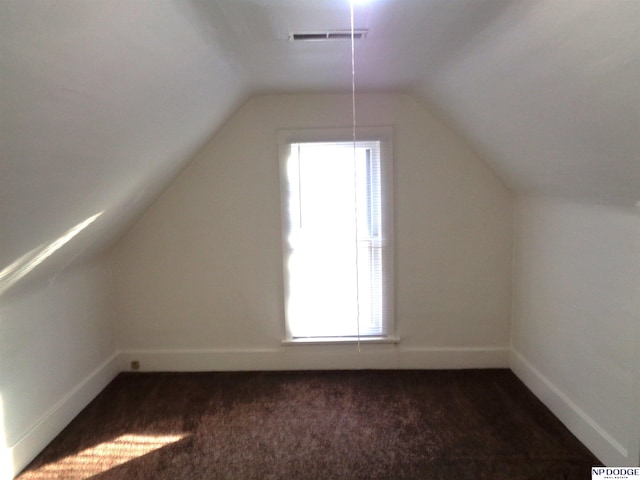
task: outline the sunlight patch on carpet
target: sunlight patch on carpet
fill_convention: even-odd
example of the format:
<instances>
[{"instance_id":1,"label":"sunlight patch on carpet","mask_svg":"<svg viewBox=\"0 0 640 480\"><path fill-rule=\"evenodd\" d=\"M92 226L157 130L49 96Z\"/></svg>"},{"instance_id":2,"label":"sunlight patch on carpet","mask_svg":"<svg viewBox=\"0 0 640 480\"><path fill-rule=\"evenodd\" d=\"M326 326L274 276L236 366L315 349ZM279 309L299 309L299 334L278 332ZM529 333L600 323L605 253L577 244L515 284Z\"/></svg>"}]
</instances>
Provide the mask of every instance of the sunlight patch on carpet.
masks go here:
<instances>
[{"instance_id":1,"label":"sunlight patch on carpet","mask_svg":"<svg viewBox=\"0 0 640 480\"><path fill-rule=\"evenodd\" d=\"M183 439L188 434L168 435L150 435L124 434L112 440L87 449L27 473L25 479L49 479L53 478L82 479L105 472L111 469Z\"/></svg>"}]
</instances>

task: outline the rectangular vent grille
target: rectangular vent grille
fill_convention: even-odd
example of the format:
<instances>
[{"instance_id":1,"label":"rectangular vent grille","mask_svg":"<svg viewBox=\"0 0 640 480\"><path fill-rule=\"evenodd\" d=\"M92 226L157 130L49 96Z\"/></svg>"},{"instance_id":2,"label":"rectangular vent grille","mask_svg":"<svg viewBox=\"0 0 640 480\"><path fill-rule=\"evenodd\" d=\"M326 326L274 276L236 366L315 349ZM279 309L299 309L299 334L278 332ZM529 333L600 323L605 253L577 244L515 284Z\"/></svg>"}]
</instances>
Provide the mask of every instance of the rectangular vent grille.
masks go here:
<instances>
[{"instance_id":1,"label":"rectangular vent grille","mask_svg":"<svg viewBox=\"0 0 640 480\"><path fill-rule=\"evenodd\" d=\"M338 31L316 32L305 32L291 33L289 36L289 40L294 41L315 41L338 40L350 40L352 35L351 30L342 30ZM367 29L359 29L353 31L353 36L355 40L365 39L367 33Z\"/></svg>"}]
</instances>

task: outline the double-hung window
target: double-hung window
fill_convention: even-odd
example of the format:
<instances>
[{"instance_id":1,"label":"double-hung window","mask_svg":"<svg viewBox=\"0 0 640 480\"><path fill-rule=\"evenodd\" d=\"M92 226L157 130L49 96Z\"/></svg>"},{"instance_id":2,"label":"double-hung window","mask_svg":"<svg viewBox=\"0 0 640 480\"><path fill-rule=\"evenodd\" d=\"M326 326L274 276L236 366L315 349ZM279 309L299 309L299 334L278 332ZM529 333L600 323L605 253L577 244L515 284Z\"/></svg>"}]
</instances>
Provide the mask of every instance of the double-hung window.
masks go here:
<instances>
[{"instance_id":1,"label":"double-hung window","mask_svg":"<svg viewBox=\"0 0 640 480\"><path fill-rule=\"evenodd\" d=\"M391 137L389 128L377 132L369 132L354 141L343 134L333 138L327 131L314 137L334 139L318 141L306 132L306 140L300 140L290 132L281 138L282 189L286 332L288 340L365 340L390 338L393 332L393 262L391 216Z\"/></svg>"}]
</instances>

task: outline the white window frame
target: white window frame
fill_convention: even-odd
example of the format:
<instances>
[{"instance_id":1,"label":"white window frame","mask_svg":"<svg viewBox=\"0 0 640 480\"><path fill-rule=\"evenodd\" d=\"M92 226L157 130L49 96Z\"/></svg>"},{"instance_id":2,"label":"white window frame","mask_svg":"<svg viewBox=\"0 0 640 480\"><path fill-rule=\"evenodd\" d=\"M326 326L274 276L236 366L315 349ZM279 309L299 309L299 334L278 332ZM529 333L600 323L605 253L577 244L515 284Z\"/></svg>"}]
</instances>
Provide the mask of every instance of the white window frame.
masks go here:
<instances>
[{"instance_id":1,"label":"white window frame","mask_svg":"<svg viewBox=\"0 0 640 480\"><path fill-rule=\"evenodd\" d=\"M283 297L284 336L283 345L366 342L371 343L396 343L400 340L395 335L395 316L394 233L393 210L394 199L393 184L393 127L366 127L356 129L356 142L376 141L380 142L382 198L384 203L382 211L382 228L385 233L385 245L386 253L383 258L384 281L385 319L386 333L380 336L336 337L310 337L294 338L289 328L288 301L289 296L288 265L290 250L288 234L290 230L289 219L289 184L287 176L287 164L289 157L291 144L308 143L353 142L353 132L352 128L324 129L281 130L277 132L280 173L283 264Z\"/></svg>"}]
</instances>

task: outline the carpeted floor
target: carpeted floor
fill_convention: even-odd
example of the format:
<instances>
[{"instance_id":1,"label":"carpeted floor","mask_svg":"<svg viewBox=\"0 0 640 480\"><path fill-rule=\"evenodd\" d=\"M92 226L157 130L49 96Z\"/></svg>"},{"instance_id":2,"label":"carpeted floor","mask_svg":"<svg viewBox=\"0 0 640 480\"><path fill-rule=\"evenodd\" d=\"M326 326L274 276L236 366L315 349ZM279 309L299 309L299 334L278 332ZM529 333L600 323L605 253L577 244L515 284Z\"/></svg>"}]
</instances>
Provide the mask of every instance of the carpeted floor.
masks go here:
<instances>
[{"instance_id":1,"label":"carpeted floor","mask_svg":"<svg viewBox=\"0 0 640 480\"><path fill-rule=\"evenodd\" d=\"M253 479L312 480L349 479L510 480L525 479L546 480L591 479L590 466L601 464L525 387L509 370L465 370L461 371L340 371L322 372L121 374L17 477L21 480L60 478L67 479L208 479L249 480Z\"/></svg>"}]
</instances>

